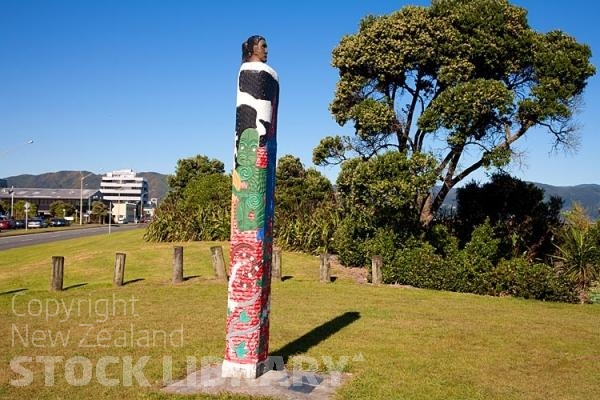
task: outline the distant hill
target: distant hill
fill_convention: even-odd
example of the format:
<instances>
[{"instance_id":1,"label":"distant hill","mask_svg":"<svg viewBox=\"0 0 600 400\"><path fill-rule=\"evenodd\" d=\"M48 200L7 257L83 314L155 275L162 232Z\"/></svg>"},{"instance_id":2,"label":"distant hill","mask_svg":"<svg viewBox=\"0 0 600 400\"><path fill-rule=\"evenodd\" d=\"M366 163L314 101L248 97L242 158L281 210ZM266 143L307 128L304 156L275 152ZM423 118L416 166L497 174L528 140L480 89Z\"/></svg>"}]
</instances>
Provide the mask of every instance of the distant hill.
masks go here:
<instances>
[{"instance_id":1,"label":"distant hill","mask_svg":"<svg viewBox=\"0 0 600 400\"><path fill-rule=\"evenodd\" d=\"M532 183L544 190L547 200L552 196L558 196L564 200L564 209L570 209L575 201L587 209L589 216L595 219L600 218L600 185L594 184L584 184L573 186L555 186L533 182ZM80 188L80 181L81 175L79 171L60 171L35 175L20 175L5 178L9 187L36 188ZM138 175L145 177L149 185L150 198L163 199L169 189L167 182L167 175L154 172L139 172ZM85 188L100 188L101 175L92 174L86 178L84 182ZM453 188L448 195L444 203L446 207L456 205L456 192ZM91 172L83 171L84 176Z\"/></svg>"},{"instance_id":2,"label":"distant hill","mask_svg":"<svg viewBox=\"0 0 600 400\"><path fill-rule=\"evenodd\" d=\"M149 189L149 198L157 198L161 201L165 196L169 189L167 182L168 175L158 173L154 172L141 172L137 174L143 177L148 181Z\"/></svg>"},{"instance_id":3,"label":"distant hill","mask_svg":"<svg viewBox=\"0 0 600 400\"><path fill-rule=\"evenodd\" d=\"M563 210L571 209L575 202L580 203L587 211L589 216L594 219L600 218L600 185L596 184L584 184L572 186L555 186L534 182L529 182L544 190L546 202L552 196L563 198ZM456 206L456 190L452 189L444 201L444 207Z\"/></svg>"},{"instance_id":4,"label":"distant hill","mask_svg":"<svg viewBox=\"0 0 600 400\"><path fill-rule=\"evenodd\" d=\"M544 190L546 197L555 196L562 198L564 201L564 209L570 209L575 202L580 203L587 211L589 216L595 219L600 218L600 185L594 184L584 184L573 186L566 186L564 187L554 186L538 183L533 183L537 186Z\"/></svg>"},{"instance_id":5,"label":"distant hill","mask_svg":"<svg viewBox=\"0 0 600 400\"><path fill-rule=\"evenodd\" d=\"M81 184L81 177L91 173L88 171L61 171L34 175L19 175L5 178L7 182L7 187L11 186L25 188L68 188L79 189ZM154 172L138 172L137 174L145 178L148 182L150 198L158 198L159 200L164 198L169 188L167 182L167 175ZM100 188L102 174L91 174L84 179L84 187L89 189Z\"/></svg>"}]
</instances>

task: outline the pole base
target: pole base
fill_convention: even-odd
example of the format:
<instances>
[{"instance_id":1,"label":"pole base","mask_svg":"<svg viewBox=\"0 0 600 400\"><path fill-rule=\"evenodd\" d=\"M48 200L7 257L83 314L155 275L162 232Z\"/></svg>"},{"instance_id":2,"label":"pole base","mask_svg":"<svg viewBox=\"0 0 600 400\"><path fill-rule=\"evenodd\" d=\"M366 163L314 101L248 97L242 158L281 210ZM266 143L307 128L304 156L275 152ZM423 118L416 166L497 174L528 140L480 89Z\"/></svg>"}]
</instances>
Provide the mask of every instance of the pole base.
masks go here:
<instances>
[{"instance_id":1,"label":"pole base","mask_svg":"<svg viewBox=\"0 0 600 400\"><path fill-rule=\"evenodd\" d=\"M221 376L224 378L232 377L237 378L254 379L258 378L262 375L268 370L267 366L268 362L267 360L254 363L244 363L246 364L236 363L228 360L224 360L222 364L221 372Z\"/></svg>"}]
</instances>

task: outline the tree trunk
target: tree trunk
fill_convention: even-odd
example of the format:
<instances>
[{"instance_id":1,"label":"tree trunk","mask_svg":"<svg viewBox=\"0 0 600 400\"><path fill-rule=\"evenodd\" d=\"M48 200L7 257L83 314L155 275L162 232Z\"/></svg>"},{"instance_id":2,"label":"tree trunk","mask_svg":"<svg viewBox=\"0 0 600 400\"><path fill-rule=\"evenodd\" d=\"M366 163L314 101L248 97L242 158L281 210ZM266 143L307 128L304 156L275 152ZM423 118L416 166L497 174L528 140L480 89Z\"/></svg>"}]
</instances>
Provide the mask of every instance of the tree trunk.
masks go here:
<instances>
[{"instance_id":1,"label":"tree trunk","mask_svg":"<svg viewBox=\"0 0 600 400\"><path fill-rule=\"evenodd\" d=\"M444 201L454 184L452 183L445 182L440 189L435 195L429 194L425 199L421 207L420 220L422 227L426 230L430 228L435 216L438 212L442 205Z\"/></svg>"},{"instance_id":2,"label":"tree trunk","mask_svg":"<svg viewBox=\"0 0 600 400\"><path fill-rule=\"evenodd\" d=\"M430 193L425 199L421 207L420 218L420 223L423 228L428 229L434 217L434 213L432 209L433 205L433 199Z\"/></svg>"}]
</instances>

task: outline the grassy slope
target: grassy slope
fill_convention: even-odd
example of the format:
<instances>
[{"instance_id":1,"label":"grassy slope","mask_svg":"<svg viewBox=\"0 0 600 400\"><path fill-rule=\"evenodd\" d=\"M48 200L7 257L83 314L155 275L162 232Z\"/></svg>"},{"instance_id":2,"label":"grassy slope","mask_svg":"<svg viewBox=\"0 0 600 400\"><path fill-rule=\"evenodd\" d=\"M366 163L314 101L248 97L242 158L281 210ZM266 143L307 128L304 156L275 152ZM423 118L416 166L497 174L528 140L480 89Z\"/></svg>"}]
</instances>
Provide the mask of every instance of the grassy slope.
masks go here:
<instances>
[{"instance_id":1,"label":"grassy slope","mask_svg":"<svg viewBox=\"0 0 600 400\"><path fill-rule=\"evenodd\" d=\"M319 360L319 369L326 370L322 356L330 356L335 362L345 355L351 358L346 369L353 377L338 393L340 398L459 399L591 399L600 386L600 306L559 304L391 287L358 284L341 269L332 271L339 278L332 284L318 283L318 258L294 253L283 253L283 274L293 278L273 283L270 353L290 356L298 352ZM186 376L186 356L197 356L198 368L202 356L221 357L223 353L227 284L213 280L209 248L216 243L149 244L141 241L142 230L137 230L0 252L0 317L2 329L0 337L0 398L173 398L157 391L163 381L162 356L172 356L173 380ZM143 369L151 387L140 387L134 378L132 387L122 385L123 361L107 366L107 377L121 380L117 386L100 386L95 372L90 384L72 387L65 379L65 361L74 356L85 356L94 362L103 356L132 357L133 364L145 355L151 357ZM44 364L35 362L22 364L34 372L33 383L24 387L13 387L9 381L23 377L10 369L9 363L15 356L63 356L62 362L57 363L52 387L44 387ZM135 341L143 337L144 330L175 333L174 343L140 341L122 348L113 342L133 326ZM65 292L48 293L51 259L53 255L65 256ZM170 284L173 245L184 245L184 274L191 279L180 285ZM115 252L127 252L126 280L131 282L119 289L111 286ZM68 318L64 312L55 317L19 316L15 313L37 313L40 303L47 311L54 311L54 300L75 306ZM111 335L105 347L81 347L80 342L91 324L92 330L88 337ZM70 335L66 345L41 340L43 330ZM113 316L112 299L130 301L125 309L120 301ZM29 343L26 348L14 330L24 336L27 327ZM179 343L178 329L183 329L183 345ZM351 361L357 354L362 354L364 361ZM131 307L132 295L136 299L134 316ZM102 322L106 305L110 315ZM86 307L99 305L99 313ZM36 330L37 346L31 342Z\"/></svg>"}]
</instances>

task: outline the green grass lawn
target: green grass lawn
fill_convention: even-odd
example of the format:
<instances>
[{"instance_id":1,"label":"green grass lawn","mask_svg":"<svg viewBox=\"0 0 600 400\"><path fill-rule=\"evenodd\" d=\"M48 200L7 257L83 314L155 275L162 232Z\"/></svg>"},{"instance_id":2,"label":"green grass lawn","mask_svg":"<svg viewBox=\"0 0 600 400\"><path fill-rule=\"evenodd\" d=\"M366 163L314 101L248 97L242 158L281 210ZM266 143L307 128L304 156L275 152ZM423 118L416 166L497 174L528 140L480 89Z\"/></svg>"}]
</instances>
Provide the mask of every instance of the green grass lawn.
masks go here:
<instances>
[{"instance_id":1,"label":"green grass lawn","mask_svg":"<svg viewBox=\"0 0 600 400\"><path fill-rule=\"evenodd\" d=\"M345 269L333 268L336 281L330 284L319 283L319 257L285 252L282 259L284 282L272 282L270 353L287 356L302 355L317 360L320 371L327 371L324 356L336 361L350 357L343 369L352 376L337 392L341 399L596 399L600 386L600 305L574 305L489 297L388 286L360 285ZM196 357L199 369L202 357L223 357L227 285L213 278L209 247L216 243L201 242L160 244L146 243L142 240L143 229L70 240L0 252L0 314L2 325L0 340L0 398L84 399L107 398L178 398L159 392L164 383L163 357L169 356L172 380L185 377L187 357ZM65 292L49 293L52 255L65 256ZM171 284L173 245L184 246L184 284ZM128 359L133 364L149 356L142 370L149 386L142 386L134 376L130 386L122 377ZM119 288L112 287L115 252L127 253L125 280L127 284ZM32 372L32 382L21 388L10 383L26 376L11 369L10 362L19 356L33 359L19 364ZM75 363L77 355L91 360L93 374L89 383L66 380L66 375L83 378L82 363ZM44 361L35 357L58 357L53 374L44 375ZM99 380L96 366L97 360L115 357ZM70 314L56 311L56 305L72 306ZM102 378L111 379L115 386L100 385ZM221 399L241 399L246 397L222 395ZM205 394L180 398L214 398ZM227 243L220 243L228 253ZM55 341L59 332L63 340ZM287 363L291 368L294 356Z\"/></svg>"}]
</instances>

